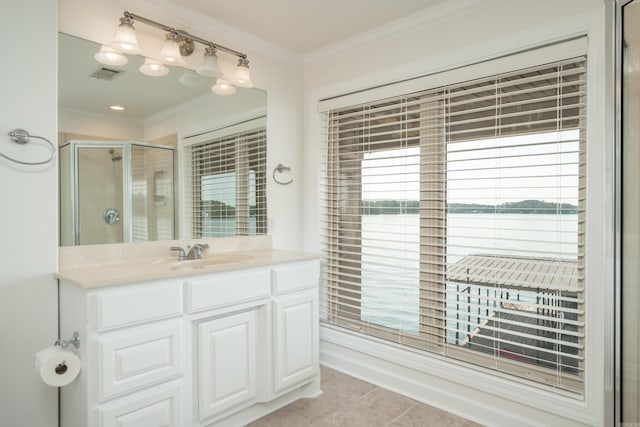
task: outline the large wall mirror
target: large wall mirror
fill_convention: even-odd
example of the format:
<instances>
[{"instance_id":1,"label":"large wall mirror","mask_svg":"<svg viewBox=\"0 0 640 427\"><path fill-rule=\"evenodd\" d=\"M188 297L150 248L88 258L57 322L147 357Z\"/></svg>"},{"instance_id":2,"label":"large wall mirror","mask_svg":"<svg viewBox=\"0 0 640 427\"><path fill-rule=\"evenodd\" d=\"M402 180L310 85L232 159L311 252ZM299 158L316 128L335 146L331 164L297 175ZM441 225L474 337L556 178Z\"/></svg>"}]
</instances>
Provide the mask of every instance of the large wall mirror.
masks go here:
<instances>
[{"instance_id":1,"label":"large wall mirror","mask_svg":"<svg viewBox=\"0 0 640 427\"><path fill-rule=\"evenodd\" d=\"M101 49L99 44L64 34L59 34L59 96L60 246L261 234L266 234L266 94L263 90L240 88L231 96L215 95L210 88L216 82L179 67L169 67L169 74L149 77L138 70L145 63L142 56L128 56L128 63L120 66L103 65L93 57Z\"/></svg>"}]
</instances>

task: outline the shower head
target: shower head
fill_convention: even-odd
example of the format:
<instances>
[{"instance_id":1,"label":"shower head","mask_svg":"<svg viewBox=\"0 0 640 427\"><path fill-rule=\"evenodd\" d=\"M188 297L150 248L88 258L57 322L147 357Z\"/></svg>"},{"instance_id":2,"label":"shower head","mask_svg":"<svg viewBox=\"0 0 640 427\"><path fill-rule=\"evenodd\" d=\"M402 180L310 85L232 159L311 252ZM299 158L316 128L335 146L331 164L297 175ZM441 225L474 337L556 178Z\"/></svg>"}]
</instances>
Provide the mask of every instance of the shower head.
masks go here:
<instances>
[{"instance_id":1,"label":"shower head","mask_svg":"<svg viewBox=\"0 0 640 427\"><path fill-rule=\"evenodd\" d=\"M114 162L122 160L122 156L115 152L114 149L110 149L109 152L110 155L111 153L111 160Z\"/></svg>"}]
</instances>

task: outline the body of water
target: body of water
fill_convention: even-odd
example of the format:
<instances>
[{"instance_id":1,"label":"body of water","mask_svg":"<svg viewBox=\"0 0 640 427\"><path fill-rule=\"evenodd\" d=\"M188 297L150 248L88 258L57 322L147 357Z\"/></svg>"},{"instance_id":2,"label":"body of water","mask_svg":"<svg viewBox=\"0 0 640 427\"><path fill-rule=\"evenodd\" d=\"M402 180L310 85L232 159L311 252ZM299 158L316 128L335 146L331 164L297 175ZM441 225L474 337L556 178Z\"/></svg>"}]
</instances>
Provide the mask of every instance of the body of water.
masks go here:
<instances>
[{"instance_id":1,"label":"body of water","mask_svg":"<svg viewBox=\"0 0 640 427\"><path fill-rule=\"evenodd\" d=\"M417 334L420 293L419 287L420 251L420 219L418 215L363 215L362 223L362 320L398 329L409 334ZM472 214L451 214L447 215L446 262L450 266L465 256L475 254L493 254L516 255L531 257L549 257L577 260L577 243L578 219L576 214L553 215L541 214L494 214L476 213ZM456 284L447 283L448 341L455 340L455 313L460 308ZM427 253L432 250L423 244L422 251ZM525 291L523 298L536 299L534 294L527 296ZM480 290L475 287L469 290L475 294Z\"/></svg>"}]
</instances>

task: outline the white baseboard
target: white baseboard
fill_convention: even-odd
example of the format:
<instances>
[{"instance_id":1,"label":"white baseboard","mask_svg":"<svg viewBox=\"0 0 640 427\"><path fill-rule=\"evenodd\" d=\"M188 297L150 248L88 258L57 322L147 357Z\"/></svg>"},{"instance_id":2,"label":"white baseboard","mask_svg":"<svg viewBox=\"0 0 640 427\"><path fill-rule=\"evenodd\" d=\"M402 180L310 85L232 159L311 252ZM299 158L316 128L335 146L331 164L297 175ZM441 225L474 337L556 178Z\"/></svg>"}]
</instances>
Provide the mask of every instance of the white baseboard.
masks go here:
<instances>
[{"instance_id":1,"label":"white baseboard","mask_svg":"<svg viewBox=\"0 0 640 427\"><path fill-rule=\"evenodd\" d=\"M583 401L571 398L494 375L479 368L472 368L439 357L403 349L385 342L327 327L321 327L320 360L322 364L368 382L487 426L576 426L595 425Z\"/></svg>"}]
</instances>

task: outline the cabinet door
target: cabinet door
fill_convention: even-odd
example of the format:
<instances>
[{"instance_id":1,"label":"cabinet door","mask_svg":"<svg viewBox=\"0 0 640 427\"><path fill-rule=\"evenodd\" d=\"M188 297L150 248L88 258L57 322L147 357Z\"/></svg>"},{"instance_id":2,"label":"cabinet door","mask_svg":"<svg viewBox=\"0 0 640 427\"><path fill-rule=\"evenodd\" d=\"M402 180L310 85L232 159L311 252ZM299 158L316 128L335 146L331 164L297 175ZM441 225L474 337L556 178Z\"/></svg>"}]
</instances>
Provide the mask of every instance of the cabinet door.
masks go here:
<instances>
[{"instance_id":1,"label":"cabinet door","mask_svg":"<svg viewBox=\"0 0 640 427\"><path fill-rule=\"evenodd\" d=\"M245 406L256 396L256 354L257 348L256 325L256 310L248 312L241 313L213 320L200 324L198 328L198 335L199 341L198 352L199 413L201 421L231 408Z\"/></svg>"},{"instance_id":2,"label":"cabinet door","mask_svg":"<svg viewBox=\"0 0 640 427\"><path fill-rule=\"evenodd\" d=\"M275 327L275 357L274 389L276 393L292 386L297 385L318 373L318 331L317 294L315 290L277 299L274 303Z\"/></svg>"}]
</instances>

